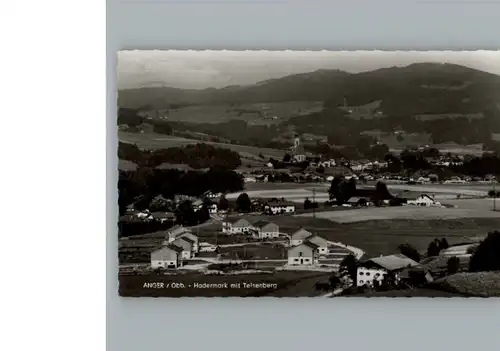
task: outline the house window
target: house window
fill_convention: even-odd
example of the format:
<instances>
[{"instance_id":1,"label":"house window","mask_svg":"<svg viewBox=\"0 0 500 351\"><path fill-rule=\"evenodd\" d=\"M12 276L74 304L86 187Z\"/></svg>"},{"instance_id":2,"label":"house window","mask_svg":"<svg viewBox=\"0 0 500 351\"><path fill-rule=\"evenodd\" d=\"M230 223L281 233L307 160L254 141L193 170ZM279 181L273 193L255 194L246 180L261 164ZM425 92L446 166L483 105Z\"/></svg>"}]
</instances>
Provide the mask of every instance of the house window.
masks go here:
<instances>
[{"instance_id":1,"label":"house window","mask_svg":"<svg viewBox=\"0 0 500 351\"><path fill-rule=\"evenodd\" d=\"M295 257L294 262L298 262L299 260L300 259L296 258Z\"/></svg>"},{"instance_id":2,"label":"house window","mask_svg":"<svg viewBox=\"0 0 500 351\"><path fill-rule=\"evenodd\" d=\"M366 272L366 275L369 276L370 276L370 272Z\"/></svg>"},{"instance_id":3,"label":"house window","mask_svg":"<svg viewBox=\"0 0 500 351\"><path fill-rule=\"evenodd\" d=\"M360 272L359 275L364 275L364 272Z\"/></svg>"},{"instance_id":4,"label":"house window","mask_svg":"<svg viewBox=\"0 0 500 351\"><path fill-rule=\"evenodd\" d=\"M363 285L364 283L363 279L362 281L361 279L359 282L360 285Z\"/></svg>"},{"instance_id":5,"label":"house window","mask_svg":"<svg viewBox=\"0 0 500 351\"><path fill-rule=\"evenodd\" d=\"M303 253L301 252L299 252L299 257L302 257L303 255Z\"/></svg>"}]
</instances>

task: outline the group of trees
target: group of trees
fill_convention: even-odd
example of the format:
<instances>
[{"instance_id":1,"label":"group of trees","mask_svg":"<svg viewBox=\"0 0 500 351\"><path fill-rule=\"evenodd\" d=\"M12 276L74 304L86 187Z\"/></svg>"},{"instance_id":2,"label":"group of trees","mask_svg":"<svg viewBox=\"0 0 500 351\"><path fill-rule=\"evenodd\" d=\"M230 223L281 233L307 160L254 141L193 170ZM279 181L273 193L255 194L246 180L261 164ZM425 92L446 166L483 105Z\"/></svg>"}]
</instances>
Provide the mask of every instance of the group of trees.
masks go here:
<instances>
[{"instance_id":1,"label":"group of trees","mask_svg":"<svg viewBox=\"0 0 500 351\"><path fill-rule=\"evenodd\" d=\"M354 178L351 178L347 180L341 177L334 177L331 183L330 187L328 191L330 200L333 201L334 199L338 206L339 205L345 204L351 197L355 196L356 192L356 182Z\"/></svg>"},{"instance_id":2,"label":"group of trees","mask_svg":"<svg viewBox=\"0 0 500 351\"><path fill-rule=\"evenodd\" d=\"M351 197L358 196L370 199L376 206L381 206L384 200L389 200L391 206L399 206L407 200L394 197L389 191L386 184L380 181L376 183L374 189L356 189L356 182L354 178L347 179L337 176L332 181L329 190L328 190L330 201L340 205L345 204Z\"/></svg>"},{"instance_id":3,"label":"group of trees","mask_svg":"<svg viewBox=\"0 0 500 351\"><path fill-rule=\"evenodd\" d=\"M243 178L238 174L233 171L227 170L222 168L214 167L205 172L191 171L186 172L177 170L163 170L146 167L141 167L137 171L129 172L120 172L118 184L120 213L124 213L126 206L135 202L139 196L144 208L148 208L151 202L156 196L161 195L167 199L172 199L175 195L180 194L192 196L200 196L206 192L210 191L218 193L231 192L242 190L244 185Z\"/></svg>"},{"instance_id":4,"label":"group of trees","mask_svg":"<svg viewBox=\"0 0 500 351\"><path fill-rule=\"evenodd\" d=\"M201 208L195 211L192 202L187 200L180 203L177 207L175 211L176 219L176 223L188 226L196 225L207 221L210 217L208 206L212 203L208 200L205 200Z\"/></svg>"},{"instance_id":5,"label":"group of trees","mask_svg":"<svg viewBox=\"0 0 500 351\"><path fill-rule=\"evenodd\" d=\"M469 265L469 271L473 272L486 271L500 271L500 231L492 231L487 236L477 247L471 258Z\"/></svg>"},{"instance_id":6,"label":"group of trees","mask_svg":"<svg viewBox=\"0 0 500 351\"><path fill-rule=\"evenodd\" d=\"M216 147L202 143L164 149L152 150L141 150L136 145L122 142L119 142L118 155L119 159L131 161L141 166L156 167L164 163L179 164L186 164L195 169L214 167L223 167L229 169L235 169L241 165L241 159L237 152L224 148Z\"/></svg>"},{"instance_id":7,"label":"group of trees","mask_svg":"<svg viewBox=\"0 0 500 351\"><path fill-rule=\"evenodd\" d=\"M428 246L427 251L427 257L438 256L441 251L446 249L450 246L449 245L447 241L446 238L439 239L435 238Z\"/></svg>"}]
</instances>

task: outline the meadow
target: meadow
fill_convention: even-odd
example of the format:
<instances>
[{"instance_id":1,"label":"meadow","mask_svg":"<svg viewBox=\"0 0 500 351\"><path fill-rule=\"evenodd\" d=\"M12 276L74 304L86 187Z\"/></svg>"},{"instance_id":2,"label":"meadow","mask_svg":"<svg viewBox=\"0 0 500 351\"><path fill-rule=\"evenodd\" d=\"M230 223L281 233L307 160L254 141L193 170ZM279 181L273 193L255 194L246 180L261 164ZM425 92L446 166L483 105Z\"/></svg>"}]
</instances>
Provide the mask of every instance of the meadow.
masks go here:
<instances>
[{"instance_id":1,"label":"meadow","mask_svg":"<svg viewBox=\"0 0 500 351\"><path fill-rule=\"evenodd\" d=\"M221 105L207 105L189 106L181 108L168 110L168 120L193 123L220 123L227 122L231 120L239 120L247 122L254 125L267 125L280 123L287 120L292 117L315 113L323 110L323 102L292 101L287 102L263 103L252 103Z\"/></svg>"},{"instance_id":2,"label":"meadow","mask_svg":"<svg viewBox=\"0 0 500 351\"><path fill-rule=\"evenodd\" d=\"M204 141L173 136L153 133L132 133L121 131L118 132L119 141L136 144L140 149L163 149L171 147L177 147L200 143L209 144L218 147L229 149L239 153L244 158L257 158L261 159L259 156L261 153L264 157L263 161L273 157L281 160L287 151L283 150L266 148L261 148L243 145L230 144Z\"/></svg>"},{"instance_id":3,"label":"meadow","mask_svg":"<svg viewBox=\"0 0 500 351\"><path fill-rule=\"evenodd\" d=\"M394 220L398 219L402 220L406 219L409 220L417 218L424 221L435 219L448 220L466 218L495 218L500 219L500 212L495 212L490 209L488 211L484 205L477 208L472 205L465 208L442 208L436 207L414 206L406 206L382 207L373 207L339 211L326 211L318 212L314 215L319 218L327 219L339 223L348 223L378 220ZM309 213L297 215L299 216L312 217L314 214ZM462 203L465 203L469 200L463 200Z\"/></svg>"}]
</instances>

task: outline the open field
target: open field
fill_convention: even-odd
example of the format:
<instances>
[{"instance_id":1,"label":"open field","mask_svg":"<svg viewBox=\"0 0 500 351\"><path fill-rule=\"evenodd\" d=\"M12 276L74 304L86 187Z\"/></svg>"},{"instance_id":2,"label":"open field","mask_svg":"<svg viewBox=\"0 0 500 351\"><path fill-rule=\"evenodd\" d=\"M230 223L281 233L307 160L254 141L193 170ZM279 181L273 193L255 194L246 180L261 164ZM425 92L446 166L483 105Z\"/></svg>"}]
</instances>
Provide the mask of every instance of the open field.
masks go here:
<instances>
[{"instance_id":1,"label":"open field","mask_svg":"<svg viewBox=\"0 0 500 351\"><path fill-rule=\"evenodd\" d=\"M466 296L481 297L500 297L500 272L479 272L477 273L459 273L446 277L431 284L432 286L444 291L461 294Z\"/></svg>"},{"instance_id":2,"label":"open field","mask_svg":"<svg viewBox=\"0 0 500 351\"><path fill-rule=\"evenodd\" d=\"M153 133L147 133L143 134L137 133L132 133L120 131L118 134L120 141L135 144L142 149L163 149L171 147L176 147L200 143L204 143L223 148L226 148L242 154L243 157L249 157L249 155L257 156L261 153L265 156L265 160L271 157L282 159L287 150L263 148L241 145L229 144L203 141L172 136Z\"/></svg>"},{"instance_id":3,"label":"open field","mask_svg":"<svg viewBox=\"0 0 500 351\"><path fill-rule=\"evenodd\" d=\"M347 223L377 220L402 219L413 219L417 218L423 220L442 219L440 220L470 218L496 218L500 219L500 212L495 212L491 210L486 210L486 206L481 205L477 208L470 204L467 208L443 208L433 207L411 206L381 207L373 207L339 211L322 211L316 213L316 217L327 219L340 223ZM310 213L297 215L309 217L314 215ZM469 200L462 200L462 204L466 204Z\"/></svg>"},{"instance_id":4,"label":"open field","mask_svg":"<svg viewBox=\"0 0 500 351\"><path fill-rule=\"evenodd\" d=\"M305 115L322 111L323 109L323 102L292 101L287 102L263 103L251 103L224 105L207 105L189 106L176 109L170 109L168 113L168 120L173 121L196 123L218 123L227 122L231 120L240 120L245 121L251 124L276 124L295 116Z\"/></svg>"},{"instance_id":5,"label":"open field","mask_svg":"<svg viewBox=\"0 0 500 351\"><path fill-rule=\"evenodd\" d=\"M187 297L204 296L208 297L225 296L245 296L249 297L268 296L294 297L305 296L317 296L323 294L315 290L314 283L327 281L331 273L325 272L285 271L277 271L272 274L250 274L228 275L207 275L196 273L169 275L154 274L142 276L132 275L119 275L119 295L124 296L174 297ZM179 284L179 288L143 288L144 284L153 282L161 283L165 285L175 283ZM256 288L244 288L243 283L260 283L276 284L276 287ZM195 283L220 284L227 283L229 287L195 288ZM230 284L240 283L240 287L230 288Z\"/></svg>"},{"instance_id":6,"label":"open field","mask_svg":"<svg viewBox=\"0 0 500 351\"><path fill-rule=\"evenodd\" d=\"M227 199L236 199L242 192L246 192L250 197L271 198L275 197L279 198L283 197L292 202L303 203L306 197L312 199L313 195L313 188L315 191L315 198L317 202L322 203L329 200L328 191L330 184L327 182L323 183L309 183L305 184L289 183L251 183L245 184L245 190L241 192L233 193L227 195ZM492 185L484 184L468 184L464 185L454 184L438 184L420 185L392 184L388 183L387 185L390 192L403 197L408 196L404 191L410 192L414 195L426 194L436 194L436 200L447 203L445 200L456 198L456 195L467 196L486 196L488 191L492 189ZM375 183L364 185L358 185L357 188L362 189L374 189Z\"/></svg>"}]
</instances>

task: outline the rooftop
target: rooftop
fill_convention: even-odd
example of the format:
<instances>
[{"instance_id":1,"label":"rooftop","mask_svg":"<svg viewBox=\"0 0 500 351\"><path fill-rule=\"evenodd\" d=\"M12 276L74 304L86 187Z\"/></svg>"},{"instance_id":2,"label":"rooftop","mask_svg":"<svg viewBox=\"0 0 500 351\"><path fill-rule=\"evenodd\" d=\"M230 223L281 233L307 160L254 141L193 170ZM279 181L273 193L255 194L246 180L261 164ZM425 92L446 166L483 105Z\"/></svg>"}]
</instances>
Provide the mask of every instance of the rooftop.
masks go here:
<instances>
[{"instance_id":1,"label":"rooftop","mask_svg":"<svg viewBox=\"0 0 500 351\"><path fill-rule=\"evenodd\" d=\"M388 271L392 271L410 267L416 267L421 265L417 262L401 254L392 255L379 257L370 259L366 262L372 262L383 268L387 269Z\"/></svg>"}]
</instances>

